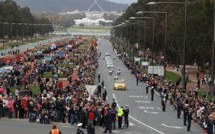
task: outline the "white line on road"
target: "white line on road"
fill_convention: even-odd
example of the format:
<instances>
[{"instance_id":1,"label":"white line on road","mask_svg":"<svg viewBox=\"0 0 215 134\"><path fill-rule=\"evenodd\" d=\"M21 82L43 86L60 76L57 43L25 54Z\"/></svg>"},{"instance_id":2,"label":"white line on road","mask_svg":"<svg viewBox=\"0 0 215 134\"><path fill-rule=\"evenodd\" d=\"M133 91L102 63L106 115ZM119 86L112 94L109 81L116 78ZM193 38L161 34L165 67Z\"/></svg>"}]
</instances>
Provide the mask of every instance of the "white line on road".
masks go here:
<instances>
[{"instance_id":1,"label":"white line on road","mask_svg":"<svg viewBox=\"0 0 215 134\"><path fill-rule=\"evenodd\" d=\"M169 126L165 124L161 124L161 125L169 128L182 129L184 127L174 126Z\"/></svg>"},{"instance_id":2,"label":"white line on road","mask_svg":"<svg viewBox=\"0 0 215 134\"><path fill-rule=\"evenodd\" d=\"M158 112L152 112L144 110L145 113L158 114Z\"/></svg>"},{"instance_id":3,"label":"white line on road","mask_svg":"<svg viewBox=\"0 0 215 134\"><path fill-rule=\"evenodd\" d=\"M150 128L152 130L157 131L155 132L162 134L166 134L158 130L157 129L150 126L140 121L129 115L130 118L144 126ZM118 109L119 107L119 106L116 99L115 94L113 94L113 98L115 99Z\"/></svg>"},{"instance_id":4,"label":"white line on road","mask_svg":"<svg viewBox=\"0 0 215 134\"><path fill-rule=\"evenodd\" d=\"M119 133L119 131L113 130L111 131L114 133Z\"/></svg>"}]
</instances>

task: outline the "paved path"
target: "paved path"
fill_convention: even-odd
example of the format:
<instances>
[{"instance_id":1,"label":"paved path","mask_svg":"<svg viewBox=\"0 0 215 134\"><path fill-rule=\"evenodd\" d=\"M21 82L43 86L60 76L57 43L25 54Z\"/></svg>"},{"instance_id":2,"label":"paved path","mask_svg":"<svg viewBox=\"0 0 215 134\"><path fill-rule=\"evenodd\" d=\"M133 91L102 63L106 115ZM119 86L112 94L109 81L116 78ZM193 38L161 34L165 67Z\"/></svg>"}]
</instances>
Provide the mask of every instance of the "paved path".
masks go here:
<instances>
[{"instance_id":1,"label":"paved path","mask_svg":"<svg viewBox=\"0 0 215 134\"><path fill-rule=\"evenodd\" d=\"M18 47L20 50L20 52L22 52L28 49L31 49L35 47L36 46L38 46L38 44L44 44L57 41L58 40L64 39L60 37L56 37L54 38L53 38L41 41L32 43L27 43L29 44L22 45ZM9 49L0 50L0 53L7 54L8 54L8 51L14 50L12 49L9 48Z\"/></svg>"},{"instance_id":2,"label":"paved path","mask_svg":"<svg viewBox=\"0 0 215 134\"><path fill-rule=\"evenodd\" d=\"M136 85L136 79L117 57L116 60L113 60L116 69L119 67L122 73L121 79L124 79L127 84L127 91L114 91L113 88L114 81L113 76L109 76L105 61L103 58L106 52L110 53L111 57L115 59L116 55L113 50L109 41L103 39L99 39L100 45L99 51L103 54L99 60L99 66L98 71L101 75L101 79L104 79L104 84L107 89L108 96L108 100L111 104L113 98L115 98L119 106L129 105L130 111L130 117L129 121L133 124L129 129L125 129L127 133L136 134L182 134L180 133L187 134L201 134L201 130L196 126L192 124L191 132L187 132L185 127L183 125L183 119L177 119L176 112L172 106L167 106L166 112L161 112L161 106L160 97L156 96L154 101L150 101L150 95L145 94L145 86L143 83L139 83L139 86ZM121 130L117 130L120 131L121 134Z\"/></svg>"}]
</instances>

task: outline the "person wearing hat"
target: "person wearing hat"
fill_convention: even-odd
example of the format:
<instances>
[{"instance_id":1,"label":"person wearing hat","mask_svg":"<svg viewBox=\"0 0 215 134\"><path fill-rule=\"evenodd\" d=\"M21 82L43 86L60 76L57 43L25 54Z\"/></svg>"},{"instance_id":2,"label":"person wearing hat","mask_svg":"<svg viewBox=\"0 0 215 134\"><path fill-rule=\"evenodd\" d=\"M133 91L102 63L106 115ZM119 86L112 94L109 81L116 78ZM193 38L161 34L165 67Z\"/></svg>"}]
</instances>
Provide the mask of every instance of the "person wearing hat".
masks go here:
<instances>
[{"instance_id":1,"label":"person wearing hat","mask_svg":"<svg viewBox=\"0 0 215 134\"><path fill-rule=\"evenodd\" d=\"M48 133L51 134L62 134L60 130L58 129L56 125L53 125L52 130Z\"/></svg>"},{"instance_id":2,"label":"person wearing hat","mask_svg":"<svg viewBox=\"0 0 215 134\"><path fill-rule=\"evenodd\" d=\"M82 123L78 123L77 127L78 125L77 134L84 134L84 131L81 129Z\"/></svg>"}]
</instances>

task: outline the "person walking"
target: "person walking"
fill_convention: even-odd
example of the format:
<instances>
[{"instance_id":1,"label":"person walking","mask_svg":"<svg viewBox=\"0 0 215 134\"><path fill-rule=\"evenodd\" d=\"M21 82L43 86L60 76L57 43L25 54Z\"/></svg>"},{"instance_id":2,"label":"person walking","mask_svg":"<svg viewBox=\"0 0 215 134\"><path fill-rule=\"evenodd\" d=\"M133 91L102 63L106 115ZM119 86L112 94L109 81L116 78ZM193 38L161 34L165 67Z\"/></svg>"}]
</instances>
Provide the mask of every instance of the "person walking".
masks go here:
<instances>
[{"instance_id":1,"label":"person walking","mask_svg":"<svg viewBox=\"0 0 215 134\"><path fill-rule=\"evenodd\" d=\"M84 134L84 131L81 129L82 123L80 123L76 126L78 126L77 133L75 134Z\"/></svg>"},{"instance_id":2,"label":"person walking","mask_svg":"<svg viewBox=\"0 0 215 134\"><path fill-rule=\"evenodd\" d=\"M53 125L52 130L48 133L51 134L62 134L60 130L58 129L56 125Z\"/></svg>"},{"instance_id":3,"label":"person walking","mask_svg":"<svg viewBox=\"0 0 215 134\"><path fill-rule=\"evenodd\" d=\"M123 111L123 107L119 107L121 108L118 108L117 114L118 120L118 128L121 129L122 127L122 121Z\"/></svg>"}]
</instances>

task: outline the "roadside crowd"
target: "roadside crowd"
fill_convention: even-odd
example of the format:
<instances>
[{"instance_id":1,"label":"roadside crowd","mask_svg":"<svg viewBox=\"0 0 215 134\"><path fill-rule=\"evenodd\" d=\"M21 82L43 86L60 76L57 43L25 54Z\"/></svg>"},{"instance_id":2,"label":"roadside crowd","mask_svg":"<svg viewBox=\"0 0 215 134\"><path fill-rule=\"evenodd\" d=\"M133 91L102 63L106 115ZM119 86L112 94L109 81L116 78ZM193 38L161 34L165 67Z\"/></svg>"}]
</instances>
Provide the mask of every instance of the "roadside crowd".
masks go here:
<instances>
[{"instance_id":1,"label":"roadside crowd","mask_svg":"<svg viewBox=\"0 0 215 134\"><path fill-rule=\"evenodd\" d=\"M182 85L181 78L176 81L168 81L160 77L152 75L147 75L143 73L142 72L143 68L139 65L135 63L125 54L121 54L119 57L124 63L127 68L130 69L132 74L136 75L137 80L137 84L138 86L138 82L144 82L146 85L146 93L150 92L152 97L151 98L152 102L153 101L153 97L155 92L159 93L161 98L161 101L162 111L165 111L167 103L173 106L177 112L177 118L179 119L183 118L183 125L187 127L187 131L190 131L192 122L196 123L198 125L202 128L205 133L211 134L215 133L215 97L209 98L207 98L206 94L199 95L201 94L199 92L200 88L200 84L204 85L210 82L207 76L203 76L205 77L201 79L197 73L197 78L198 80L195 86L191 89L183 90Z\"/></svg>"},{"instance_id":2,"label":"roadside crowd","mask_svg":"<svg viewBox=\"0 0 215 134\"><path fill-rule=\"evenodd\" d=\"M45 55L44 53L39 56L30 56L26 57L27 61L21 64L17 63L11 64L13 68L0 76L0 119L4 117L22 119L27 119L31 122L36 122L44 124L50 124L50 122L60 122L64 123L68 122L72 125L82 123L82 128L86 128L89 134L94 133L93 130L88 130L87 126L91 125L105 127L104 133L109 132L113 129L125 127L126 129L129 125L128 120L129 110L128 106L118 108L114 99L111 105L106 102L107 91L104 86L104 81L98 85L98 90L92 93L91 93L86 89L86 85L94 85L95 81L96 70L98 66L98 58L96 45L91 45L86 51L83 56L79 59L79 63L76 64L78 71L74 79L72 73L74 71L66 67L62 68L56 65L62 62L65 62L71 53L75 53L78 46L71 49L67 49L68 41L62 41L56 49L48 51ZM63 76L68 79L69 83L65 89L59 82L59 74L61 73L65 74ZM65 59L61 60L55 52L59 50L63 50ZM32 85L39 86L40 93L36 94L33 93ZM53 57L45 62L41 62L45 56ZM44 76L45 72L51 72L51 77ZM15 86L14 92L12 95L11 88ZM100 75L99 78L99 84L100 82ZM124 117L124 123L122 122ZM117 121L119 125L116 125Z\"/></svg>"}]
</instances>

